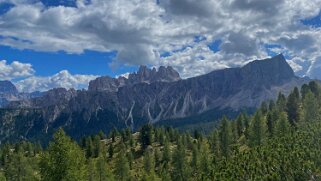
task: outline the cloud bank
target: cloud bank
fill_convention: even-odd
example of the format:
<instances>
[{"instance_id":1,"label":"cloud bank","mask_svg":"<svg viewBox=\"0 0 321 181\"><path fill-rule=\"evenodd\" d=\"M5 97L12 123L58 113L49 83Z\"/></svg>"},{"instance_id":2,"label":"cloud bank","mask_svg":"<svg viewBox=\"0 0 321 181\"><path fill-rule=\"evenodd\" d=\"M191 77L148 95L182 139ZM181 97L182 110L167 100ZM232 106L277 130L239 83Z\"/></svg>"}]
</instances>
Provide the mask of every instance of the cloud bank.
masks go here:
<instances>
[{"instance_id":1,"label":"cloud bank","mask_svg":"<svg viewBox=\"0 0 321 181\"><path fill-rule=\"evenodd\" d=\"M267 1L257 0L160 0L156 1L146 0L122 0L112 1L98 0L69 2L72 6L49 6L39 1L4 0L14 5L11 9L0 16L0 44L20 49L29 49L37 51L49 52L64 51L68 53L80 54L87 50L106 52L117 51L117 56L109 66L146 64L151 66L170 65L179 71L184 78L206 73L213 70L222 68L240 66L251 60L265 58L272 54L281 53L285 54L290 64L299 75L304 75L320 78L321 45L317 40L321 39L321 28L305 25L302 21L319 15L321 4L321 0L271 0ZM218 40L221 42L214 51L209 45Z\"/></svg>"}]
</instances>

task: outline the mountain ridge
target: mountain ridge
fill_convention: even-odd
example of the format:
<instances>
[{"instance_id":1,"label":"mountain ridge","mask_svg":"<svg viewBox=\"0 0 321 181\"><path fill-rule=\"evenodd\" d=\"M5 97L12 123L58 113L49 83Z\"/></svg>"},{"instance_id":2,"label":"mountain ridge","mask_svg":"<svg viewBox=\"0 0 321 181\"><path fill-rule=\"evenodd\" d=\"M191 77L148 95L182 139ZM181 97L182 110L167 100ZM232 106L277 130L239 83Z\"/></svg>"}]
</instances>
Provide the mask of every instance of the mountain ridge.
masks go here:
<instances>
[{"instance_id":1,"label":"mountain ridge","mask_svg":"<svg viewBox=\"0 0 321 181\"><path fill-rule=\"evenodd\" d=\"M154 76L145 76L144 70L155 72L155 69L149 70L145 67L134 75L139 75L138 79L127 79L136 83L127 83L112 89L71 90L61 89L56 89L49 91L42 97L19 101L11 102L7 108L18 110L22 108L26 109L38 109L33 115L33 111L20 113L16 117L23 115L29 117L27 132L22 129L23 137L29 138L41 135L48 135L59 127L63 126L68 133L75 138L79 138L84 135L93 134L101 130L107 132L114 127L122 128L129 127L136 129L145 123L160 124L164 120L172 120L187 119L190 117L196 117L206 113L210 115L215 112L219 113L225 110L230 110L235 112L241 109L252 109L256 108L264 101L276 98L279 92L287 94L295 87L299 87L310 80L297 77L282 55L263 60L256 60L240 68L233 68L213 71L207 74L186 79L181 79L177 80L177 74L173 73L175 79L166 79L170 81L145 81ZM111 84L108 80L106 85L103 84L95 87L109 88ZM16 121L24 121L13 116L11 123L14 127ZM6 134L8 140L11 134ZM2 116L9 116L4 112ZM120 79L112 79L114 81Z\"/></svg>"}]
</instances>

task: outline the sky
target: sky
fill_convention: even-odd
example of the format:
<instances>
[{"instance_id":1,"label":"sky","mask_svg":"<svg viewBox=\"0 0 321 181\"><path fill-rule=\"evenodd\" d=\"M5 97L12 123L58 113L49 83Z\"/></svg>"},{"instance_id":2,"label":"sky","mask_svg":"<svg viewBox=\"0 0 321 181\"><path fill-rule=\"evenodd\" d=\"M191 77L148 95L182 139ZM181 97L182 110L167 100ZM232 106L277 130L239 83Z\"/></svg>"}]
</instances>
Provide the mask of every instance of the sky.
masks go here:
<instances>
[{"instance_id":1,"label":"sky","mask_svg":"<svg viewBox=\"0 0 321 181\"><path fill-rule=\"evenodd\" d=\"M79 0L0 0L0 80L11 80L21 92L43 91L56 87L60 87L80 89L87 87L89 81L99 76L107 75L113 77L127 73L136 71L139 65L158 66L172 66L185 78L201 75L217 69L242 66L252 60L262 59L282 53L298 76L307 76L321 79L321 12L321 0L196 0Z\"/></svg>"}]
</instances>

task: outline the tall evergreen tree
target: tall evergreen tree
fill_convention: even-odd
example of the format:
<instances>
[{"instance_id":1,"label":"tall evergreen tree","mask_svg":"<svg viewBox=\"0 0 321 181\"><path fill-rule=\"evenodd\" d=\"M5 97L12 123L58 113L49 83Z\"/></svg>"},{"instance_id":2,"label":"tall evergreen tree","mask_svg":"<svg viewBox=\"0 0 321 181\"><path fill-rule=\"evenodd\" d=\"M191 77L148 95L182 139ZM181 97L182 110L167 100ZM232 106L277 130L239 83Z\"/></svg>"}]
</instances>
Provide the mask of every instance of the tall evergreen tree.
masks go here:
<instances>
[{"instance_id":1,"label":"tall evergreen tree","mask_svg":"<svg viewBox=\"0 0 321 181\"><path fill-rule=\"evenodd\" d=\"M277 107L277 110L281 111L285 111L286 109L286 105L287 103L285 95L280 92L278 96L276 107Z\"/></svg>"},{"instance_id":2,"label":"tall evergreen tree","mask_svg":"<svg viewBox=\"0 0 321 181\"><path fill-rule=\"evenodd\" d=\"M250 129L250 138L249 142L250 146L254 147L255 146L259 146L263 144L266 139L267 128L266 127L266 120L264 116L262 115L261 111L257 111L254 116Z\"/></svg>"},{"instance_id":3,"label":"tall evergreen tree","mask_svg":"<svg viewBox=\"0 0 321 181\"><path fill-rule=\"evenodd\" d=\"M115 174L120 181L128 181L130 178L130 170L129 163L126 156L125 146L123 145L120 151L117 156L116 161L115 170Z\"/></svg>"},{"instance_id":4,"label":"tall evergreen tree","mask_svg":"<svg viewBox=\"0 0 321 181\"><path fill-rule=\"evenodd\" d=\"M231 151L230 149L230 145L232 141L232 134L230 125L228 119L225 117L224 116L221 122L220 133L220 144L221 148L220 148L222 156L226 157L227 159L229 156Z\"/></svg>"},{"instance_id":5,"label":"tall evergreen tree","mask_svg":"<svg viewBox=\"0 0 321 181\"><path fill-rule=\"evenodd\" d=\"M317 99L311 91L307 91L307 92L303 101L303 120L306 122L314 120L320 118L320 110Z\"/></svg>"},{"instance_id":6,"label":"tall evergreen tree","mask_svg":"<svg viewBox=\"0 0 321 181\"><path fill-rule=\"evenodd\" d=\"M288 97L287 103L286 105L286 109L288 116L288 118L290 122L292 125L296 125L299 121L301 118L301 112L300 97L298 88L296 87L291 93Z\"/></svg>"},{"instance_id":7,"label":"tall evergreen tree","mask_svg":"<svg viewBox=\"0 0 321 181\"><path fill-rule=\"evenodd\" d=\"M148 145L151 145L153 140L153 129L151 125L149 123L148 125L144 125L141 129L140 134L140 140L142 145L142 149L146 149Z\"/></svg>"},{"instance_id":8,"label":"tall evergreen tree","mask_svg":"<svg viewBox=\"0 0 321 181\"><path fill-rule=\"evenodd\" d=\"M149 175L154 174L155 165L155 161L152 153L150 152L152 151L147 151L145 152L144 153L144 168L145 172Z\"/></svg>"},{"instance_id":9,"label":"tall evergreen tree","mask_svg":"<svg viewBox=\"0 0 321 181\"><path fill-rule=\"evenodd\" d=\"M173 154L172 165L173 165L172 178L173 180L180 181L185 181L190 180L190 172L186 157L186 152L185 148L182 143L182 142L181 138L178 142L177 148Z\"/></svg>"},{"instance_id":10,"label":"tall evergreen tree","mask_svg":"<svg viewBox=\"0 0 321 181\"><path fill-rule=\"evenodd\" d=\"M105 158L100 154L97 160L96 165L97 177L97 181L111 181L115 180L112 173L111 172L107 167L107 164Z\"/></svg>"},{"instance_id":11,"label":"tall evergreen tree","mask_svg":"<svg viewBox=\"0 0 321 181\"><path fill-rule=\"evenodd\" d=\"M237 132L238 136L241 136L244 132L245 127L244 122L244 116L245 115L241 114L237 117L236 122L237 128Z\"/></svg>"},{"instance_id":12,"label":"tall evergreen tree","mask_svg":"<svg viewBox=\"0 0 321 181\"><path fill-rule=\"evenodd\" d=\"M9 181L13 180L14 181L20 181L37 180L37 178L35 175L35 171L31 166L31 165L28 160L24 155L23 153L24 151L23 150L19 150L17 153L13 153L9 158L9 160L6 165L5 168L5 173L6 177Z\"/></svg>"},{"instance_id":13,"label":"tall evergreen tree","mask_svg":"<svg viewBox=\"0 0 321 181\"><path fill-rule=\"evenodd\" d=\"M42 180L47 181L56 181L71 180L69 181L75 180L79 181L86 180L87 171L85 163L85 157L83 152L78 145L78 144L71 140L71 138L67 136L63 130L59 129L54 135L54 140L50 143L48 148L46 152L42 155L40 166L40 171Z\"/></svg>"},{"instance_id":14,"label":"tall evergreen tree","mask_svg":"<svg viewBox=\"0 0 321 181\"><path fill-rule=\"evenodd\" d=\"M292 125L290 125L288 120L287 115L285 112L281 112L279 116L279 120L278 118L275 131L276 132L275 135L279 137L286 135L290 130L290 126Z\"/></svg>"},{"instance_id":15,"label":"tall evergreen tree","mask_svg":"<svg viewBox=\"0 0 321 181\"><path fill-rule=\"evenodd\" d=\"M171 160L171 155L169 142L166 138L163 150L162 160L165 166L169 166L168 165Z\"/></svg>"}]
</instances>

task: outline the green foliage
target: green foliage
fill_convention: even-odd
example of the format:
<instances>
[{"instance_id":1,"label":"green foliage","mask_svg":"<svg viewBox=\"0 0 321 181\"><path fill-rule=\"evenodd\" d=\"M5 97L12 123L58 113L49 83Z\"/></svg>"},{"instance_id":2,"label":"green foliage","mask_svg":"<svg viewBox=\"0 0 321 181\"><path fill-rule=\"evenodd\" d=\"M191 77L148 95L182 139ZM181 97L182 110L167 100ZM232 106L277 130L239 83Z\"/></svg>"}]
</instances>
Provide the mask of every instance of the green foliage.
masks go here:
<instances>
[{"instance_id":1,"label":"green foliage","mask_svg":"<svg viewBox=\"0 0 321 181\"><path fill-rule=\"evenodd\" d=\"M46 152L41 155L40 166L40 172L42 176L42 180L47 181L77 181L86 180L87 169L85 163L85 157L83 152L77 144L68 137L62 129L59 129L54 135L54 141L50 143L48 148Z\"/></svg>"},{"instance_id":2,"label":"green foliage","mask_svg":"<svg viewBox=\"0 0 321 181\"><path fill-rule=\"evenodd\" d=\"M308 90L305 95L305 96L303 100L303 119L306 123L307 122L311 120L318 119L320 115L319 107L317 99L313 93L309 90Z\"/></svg>"},{"instance_id":3,"label":"green foliage","mask_svg":"<svg viewBox=\"0 0 321 181\"><path fill-rule=\"evenodd\" d=\"M297 88L287 98L280 93L276 103L262 104L261 108L252 116L241 114L234 120L228 120L225 116L218 127L205 136L201 131L195 131L192 137L187 133L181 133L172 128L156 128L146 124L136 134L127 129L120 131L114 129L107 138L103 132L82 139L80 148L77 143L73 141L60 129L55 133L53 141L43 151L40 145L22 141L16 144L5 144L0 146L0 180L37 180L72 181L76 180L105 181L118 180L122 181L137 180L149 181L166 180L184 181L189 180L201 181L206 180L321 180L321 129L320 104L321 88L317 82L302 86L301 98Z\"/></svg>"},{"instance_id":4,"label":"green foliage","mask_svg":"<svg viewBox=\"0 0 321 181\"><path fill-rule=\"evenodd\" d=\"M153 140L153 131L152 126L148 124L149 125L145 125L141 128L140 135L140 139L142 146L143 149L146 149L148 145L151 145Z\"/></svg>"},{"instance_id":5,"label":"green foliage","mask_svg":"<svg viewBox=\"0 0 321 181\"><path fill-rule=\"evenodd\" d=\"M220 130L219 136L220 138L220 148L222 156L226 157L227 159L229 156L231 151L230 146L230 145L232 142L232 132L230 126L230 124L226 117L225 116L222 120Z\"/></svg>"},{"instance_id":6,"label":"green foliage","mask_svg":"<svg viewBox=\"0 0 321 181\"><path fill-rule=\"evenodd\" d=\"M115 174L119 180L120 179L122 181L126 181L130 179L130 171L129 164L128 160L126 156L126 152L124 146L121 146L121 149L117 156L116 160L115 169Z\"/></svg>"},{"instance_id":7,"label":"green foliage","mask_svg":"<svg viewBox=\"0 0 321 181\"><path fill-rule=\"evenodd\" d=\"M263 145L265 141L267 136L266 118L262 115L261 111L258 111L254 116L253 121L250 127L249 144L251 147Z\"/></svg>"},{"instance_id":8,"label":"green foliage","mask_svg":"<svg viewBox=\"0 0 321 181\"><path fill-rule=\"evenodd\" d=\"M300 121L301 117L301 113L300 97L298 88L296 87L291 93L289 96L287 100L286 109L288 116L288 118L291 124L294 125L295 125Z\"/></svg>"}]
</instances>

